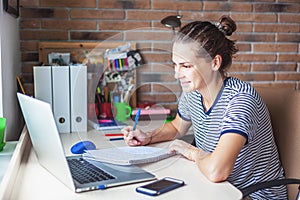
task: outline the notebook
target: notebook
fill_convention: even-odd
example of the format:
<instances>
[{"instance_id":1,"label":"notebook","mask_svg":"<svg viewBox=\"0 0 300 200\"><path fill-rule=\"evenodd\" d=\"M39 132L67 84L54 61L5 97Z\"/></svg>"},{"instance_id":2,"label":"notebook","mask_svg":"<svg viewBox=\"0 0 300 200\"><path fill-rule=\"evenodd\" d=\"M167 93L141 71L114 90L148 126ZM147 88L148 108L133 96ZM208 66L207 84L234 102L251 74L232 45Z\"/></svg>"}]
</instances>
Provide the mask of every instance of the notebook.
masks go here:
<instances>
[{"instance_id":1,"label":"notebook","mask_svg":"<svg viewBox=\"0 0 300 200\"><path fill-rule=\"evenodd\" d=\"M94 120L88 120L89 125L94 129L97 130L108 130L121 129L127 126L127 124L123 122L112 119L99 119L99 120L92 121Z\"/></svg>"},{"instance_id":2,"label":"notebook","mask_svg":"<svg viewBox=\"0 0 300 200\"><path fill-rule=\"evenodd\" d=\"M57 127L55 122L50 104L22 94L21 93L17 93L18 98L25 121L27 126L34 150L37 156L39 163L43 167L73 191L80 192L100 189L127 184L151 180L155 179L154 175L137 166L132 165L126 166L116 165L95 161L88 161L83 159L82 155L65 157L64 151Z\"/></svg>"},{"instance_id":3,"label":"notebook","mask_svg":"<svg viewBox=\"0 0 300 200\"><path fill-rule=\"evenodd\" d=\"M124 146L125 147L109 148L97 150L91 150L85 151L87 152L83 154L83 158L88 159L115 164L123 165L140 164L148 163L158 161L169 157L176 154L169 154L169 153L168 149L155 147L143 146L138 146L134 147Z\"/></svg>"}]
</instances>

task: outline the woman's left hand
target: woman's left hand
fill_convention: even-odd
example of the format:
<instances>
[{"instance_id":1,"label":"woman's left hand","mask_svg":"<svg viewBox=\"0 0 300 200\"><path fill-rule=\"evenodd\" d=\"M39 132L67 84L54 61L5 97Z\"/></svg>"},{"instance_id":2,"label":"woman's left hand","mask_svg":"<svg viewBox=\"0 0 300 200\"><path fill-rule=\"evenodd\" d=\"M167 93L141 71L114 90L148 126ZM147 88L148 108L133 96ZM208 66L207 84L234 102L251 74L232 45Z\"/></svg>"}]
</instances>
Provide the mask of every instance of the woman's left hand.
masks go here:
<instances>
[{"instance_id":1,"label":"woman's left hand","mask_svg":"<svg viewBox=\"0 0 300 200\"><path fill-rule=\"evenodd\" d=\"M195 161L198 153L199 155L201 150L190 144L182 140L175 139L170 145L169 148L169 152L172 153L176 152L181 154L188 159L194 161Z\"/></svg>"}]
</instances>

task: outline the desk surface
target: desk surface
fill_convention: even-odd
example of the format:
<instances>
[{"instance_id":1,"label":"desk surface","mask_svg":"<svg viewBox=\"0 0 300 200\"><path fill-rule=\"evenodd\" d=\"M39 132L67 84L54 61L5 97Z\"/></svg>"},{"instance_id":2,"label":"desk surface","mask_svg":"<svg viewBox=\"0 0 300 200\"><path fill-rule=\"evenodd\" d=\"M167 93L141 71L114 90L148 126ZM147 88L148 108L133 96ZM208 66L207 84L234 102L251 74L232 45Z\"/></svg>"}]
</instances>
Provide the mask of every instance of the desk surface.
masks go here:
<instances>
[{"instance_id":1,"label":"desk surface","mask_svg":"<svg viewBox=\"0 0 300 200\"><path fill-rule=\"evenodd\" d=\"M9 165L11 159L14 151L16 147L17 143L17 141L9 141L11 142L6 142L6 144L3 150L3 151L0 152L0 182L1 182Z\"/></svg>"},{"instance_id":2,"label":"desk surface","mask_svg":"<svg viewBox=\"0 0 300 200\"><path fill-rule=\"evenodd\" d=\"M154 198L135 192L135 187L146 184L147 182L133 184L111 188L104 190L91 191L83 193L76 193L72 191L59 181L46 170L40 166L33 150L29 148L28 157L22 160L18 171L18 175L12 187L9 199L19 200L38 199L62 199L66 200L70 199L74 200L78 199L82 200L87 199L107 199L111 200L118 199L152 199ZM158 179L169 176L179 179L184 180L186 184L185 186L164 194L155 198L160 199L204 199L218 199L226 200L241 199L242 195L240 191L227 182L217 183L212 183L205 178L194 163L178 155L173 157L165 159L155 163L140 165L143 168L156 175ZM67 155L71 155L70 146L80 140L92 140L96 144L97 148L104 148L116 146L121 146L125 145L124 141L110 141L104 137L102 132L93 130L86 133L81 133L61 134L62 141ZM170 144L166 142L153 145L153 146L166 147Z\"/></svg>"}]
</instances>

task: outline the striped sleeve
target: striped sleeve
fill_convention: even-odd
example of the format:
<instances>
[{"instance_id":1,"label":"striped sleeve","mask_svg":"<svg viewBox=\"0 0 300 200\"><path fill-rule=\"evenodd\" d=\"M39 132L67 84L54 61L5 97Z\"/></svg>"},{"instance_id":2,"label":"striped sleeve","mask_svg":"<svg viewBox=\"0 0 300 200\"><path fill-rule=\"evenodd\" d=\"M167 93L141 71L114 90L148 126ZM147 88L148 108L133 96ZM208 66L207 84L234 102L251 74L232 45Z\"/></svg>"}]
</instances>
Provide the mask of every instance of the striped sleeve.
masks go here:
<instances>
[{"instance_id":1,"label":"striped sleeve","mask_svg":"<svg viewBox=\"0 0 300 200\"><path fill-rule=\"evenodd\" d=\"M183 93L180 98L178 106L178 114L180 117L181 118L186 121L191 121L191 117L188 104L188 95L187 93Z\"/></svg>"},{"instance_id":2,"label":"striped sleeve","mask_svg":"<svg viewBox=\"0 0 300 200\"><path fill-rule=\"evenodd\" d=\"M257 102L251 94L245 93L239 93L232 98L229 103L226 110L225 115L223 122L221 131L221 135L227 133L235 133L243 135L247 140L247 143L253 139L253 133L257 133L258 121L258 110L259 110L256 102Z\"/></svg>"}]
</instances>

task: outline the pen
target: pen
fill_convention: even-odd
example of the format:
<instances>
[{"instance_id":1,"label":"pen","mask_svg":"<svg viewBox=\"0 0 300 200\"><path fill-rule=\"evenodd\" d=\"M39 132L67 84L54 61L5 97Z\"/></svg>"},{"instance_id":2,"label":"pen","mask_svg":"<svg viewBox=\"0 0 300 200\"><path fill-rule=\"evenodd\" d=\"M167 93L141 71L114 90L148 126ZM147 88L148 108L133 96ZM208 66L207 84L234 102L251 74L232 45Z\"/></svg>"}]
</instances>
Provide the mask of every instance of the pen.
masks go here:
<instances>
[{"instance_id":1,"label":"pen","mask_svg":"<svg viewBox=\"0 0 300 200\"><path fill-rule=\"evenodd\" d=\"M111 136L123 136L123 134L121 133L107 133L103 135L110 137Z\"/></svg>"},{"instance_id":2,"label":"pen","mask_svg":"<svg viewBox=\"0 0 300 200\"><path fill-rule=\"evenodd\" d=\"M97 88L97 92L96 96L97 96L98 103L104 102L104 99L101 94L101 90L99 86Z\"/></svg>"},{"instance_id":3,"label":"pen","mask_svg":"<svg viewBox=\"0 0 300 200\"><path fill-rule=\"evenodd\" d=\"M124 136L124 134L122 133L106 133L103 135L109 137L116 136Z\"/></svg>"},{"instance_id":4,"label":"pen","mask_svg":"<svg viewBox=\"0 0 300 200\"><path fill-rule=\"evenodd\" d=\"M124 138L122 137L117 137L115 138L109 138L109 141L124 140Z\"/></svg>"},{"instance_id":5,"label":"pen","mask_svg":"<svg viewBox=\"0 0 300 200\"><path fill-rule=\"evenodd\" d=\"M140 115L141 109L139 108L136 114L135 119L133 130L135 130L138 123L138 122Z\"/></svg>"},{"instance_id":6,"label":"pen","mask_svg":"<svg viewBox=\"0 0 300 200\"><path fill-rule=\"evenodd\" d=\"M109 96L108 98L109 94L108 87L106 87L108 86L104 87L104 96L105 102L109 102Z\"/></svg>"}]
</instances>

